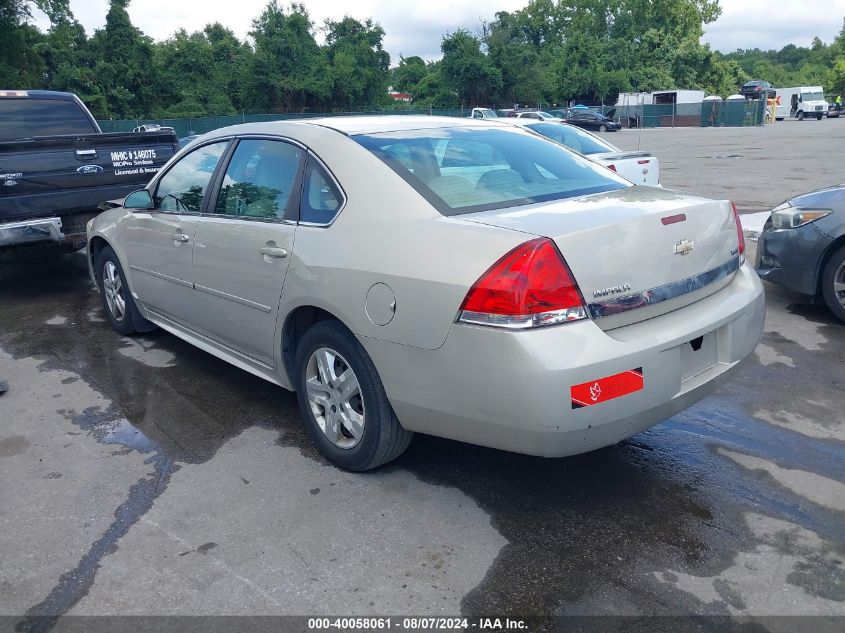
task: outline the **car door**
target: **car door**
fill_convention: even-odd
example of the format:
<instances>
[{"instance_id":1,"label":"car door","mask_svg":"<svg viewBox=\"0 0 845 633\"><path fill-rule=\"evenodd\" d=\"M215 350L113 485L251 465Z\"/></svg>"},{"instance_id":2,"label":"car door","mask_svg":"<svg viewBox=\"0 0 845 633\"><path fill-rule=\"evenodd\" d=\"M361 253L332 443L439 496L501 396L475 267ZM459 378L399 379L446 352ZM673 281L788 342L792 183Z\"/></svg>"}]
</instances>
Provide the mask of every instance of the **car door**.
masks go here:
<instances>
[{"instance_id":1,"label":"car door","mask_svg":"<svg viewBox=\"0 0 845 633\"><path fill-rule=\"evenodd\" d=\"M124 243L133 291L147 308L169 319L189 325L192 312L193 286L193 239L198 220L219 163L230 142L226 140L200 146L184 156L170 167L154 184L152 194L155 209L147 211L134 210L126 228Z\"/></svg>"},{"instance_id":2,"label":"car door","mask_svg":"<svg viewBox=\"0 0 845 633\"><path fill-rule=\"evenodd\" d=\"M199 331L219 343L267 366L274 365L274 337L280 296L294 243L305 150L298 145L280 139L262 138L247 138L239 140L220 176L207 212L198 219L195 237L194 260L194 281L196 292L195 319Z\"/></svg>"}]
</instances>

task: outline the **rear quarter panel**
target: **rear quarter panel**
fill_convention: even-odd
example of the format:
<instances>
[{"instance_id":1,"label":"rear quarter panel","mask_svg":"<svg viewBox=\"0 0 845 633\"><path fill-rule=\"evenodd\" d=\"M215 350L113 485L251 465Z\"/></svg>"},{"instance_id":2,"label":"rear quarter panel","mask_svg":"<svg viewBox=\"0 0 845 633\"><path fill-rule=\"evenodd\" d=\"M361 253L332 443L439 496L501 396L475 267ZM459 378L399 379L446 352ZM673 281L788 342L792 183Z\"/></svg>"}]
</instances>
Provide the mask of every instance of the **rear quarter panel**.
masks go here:
<instances>
[{"instance_id":1,"label":"rear quarter panel","mask_svg":"<svg viewBox=\"0 0 845 633\"><path fill-rule=\"evenodd\" d=\"M285 282L280 313L282 318L301 305L313 305L329 311L340 319L357 335L429 349L436 349L443 344L468 289L500 256L532 236L510 230L480 225L442 216L411 187L376 157L352 140L338 133L313 126L296 135L325 162L343 188L348 202L330 227L300 226L297 231L291 264ZM394 317L387 325L377 326L367 315L365 304L368 291L376 283L386 284L393 292L396 304Z\"/></svg>"}]
</instances>

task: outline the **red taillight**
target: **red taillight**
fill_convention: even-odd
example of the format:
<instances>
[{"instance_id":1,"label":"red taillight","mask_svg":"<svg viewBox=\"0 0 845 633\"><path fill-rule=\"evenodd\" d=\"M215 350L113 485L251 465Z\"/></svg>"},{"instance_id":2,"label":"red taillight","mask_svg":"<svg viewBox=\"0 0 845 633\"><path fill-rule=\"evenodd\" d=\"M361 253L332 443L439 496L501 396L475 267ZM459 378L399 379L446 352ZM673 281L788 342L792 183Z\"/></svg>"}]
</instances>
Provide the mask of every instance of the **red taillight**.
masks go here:
<instances>
[{"instance_id":1,"label":"red taillight","mask_svg":"<svg viewBox=\"0 0 845 633\"><path fill-rule=\"evenodd\" d=\"M502 257L476 281L464 300L458 320L462 322L518 329L528 328L561 323L586 318L586 312L581 293L566 263L552 242L546 238L538 238L520 245Z\"/></svg>"},{"instance_id":2,"label":"red taillight","mask_svg":"<svg viewBox=\"0 0 845 633\"><path fill-rule=\"evenodd\" d=\"M732 212L733 213L736 225L738 238L738 252L741 261L744 261L745 255L745 241L743 229L735 202L731 202Z\"/></svg>"},{"instance_id":3,"label":"red taillight","mask_svg":"<svg viewBox=\"0 0 845 633\"><path fill-rule=\"evenodd\" d=\"M614 164L610 164L606 166L608 167L607 168L613 171L618 173L615 165Z\"/></svg>"}]
</instances>

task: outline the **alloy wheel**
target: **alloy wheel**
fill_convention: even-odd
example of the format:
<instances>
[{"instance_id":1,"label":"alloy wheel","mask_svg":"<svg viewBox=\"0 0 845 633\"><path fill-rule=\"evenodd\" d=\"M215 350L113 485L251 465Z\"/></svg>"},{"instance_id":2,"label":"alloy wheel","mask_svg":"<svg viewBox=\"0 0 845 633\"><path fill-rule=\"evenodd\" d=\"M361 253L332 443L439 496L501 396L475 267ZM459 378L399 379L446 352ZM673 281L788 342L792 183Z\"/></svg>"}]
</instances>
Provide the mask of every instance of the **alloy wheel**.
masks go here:
<instances>
[{"instance_id":1,"label":"alloy wheel","mask_svg":"<svg viewBox=\"0 0 845 633\"><path fill-rule=\"evenodd\" d=\"M123 321L126 314L126 302L123 283L119 272L113 261L106 261L103 268L103 289L108 309L116 321Z\"/></svg>"},{"instance_id":2,"label":"alloy wheel","mask_svg":"<svg viewBox=\"0 0 845 633\"><path fill-rule=\"evenodd\" d=\"M845 307L845 261L840 263L838 269L834 272L833 279L833 294L841 306Z\"/></svg>"},{"instance_id":3,"label":"alloy wheel","mask_svg":"<svg viewBox=\"0 0 845 633\"><path fill-rule=\"evenodd\" d=\"M356 446L363 436L365 421L364 403L358 378L346 360L336 351L327 347L320 347L311 354L305 369L305 382L307 398L312 412L320 429L333 444L339 448L350 449Z\"/></svg>"}]
</instances>

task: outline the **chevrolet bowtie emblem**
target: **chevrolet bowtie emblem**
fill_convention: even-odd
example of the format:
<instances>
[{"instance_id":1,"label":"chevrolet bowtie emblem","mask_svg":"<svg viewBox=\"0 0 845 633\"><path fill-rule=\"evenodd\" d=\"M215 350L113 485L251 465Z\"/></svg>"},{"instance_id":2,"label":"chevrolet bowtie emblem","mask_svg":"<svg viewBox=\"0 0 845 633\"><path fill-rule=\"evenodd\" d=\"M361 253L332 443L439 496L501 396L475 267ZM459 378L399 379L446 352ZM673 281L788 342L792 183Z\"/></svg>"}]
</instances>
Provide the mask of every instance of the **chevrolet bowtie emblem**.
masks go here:
<instances>
[{"instance_id":1,"label":"chevrolet bowtie emblem","mask_svg":"<svg viewBox=\"0 0 845 633\"><path fill-rule=\"evenodd\" d=\"M685 239L676 243L674 247L674 253L682 256L687 255L691 253L694 247L694 241Z\"/></svg>"}]
</instances>

